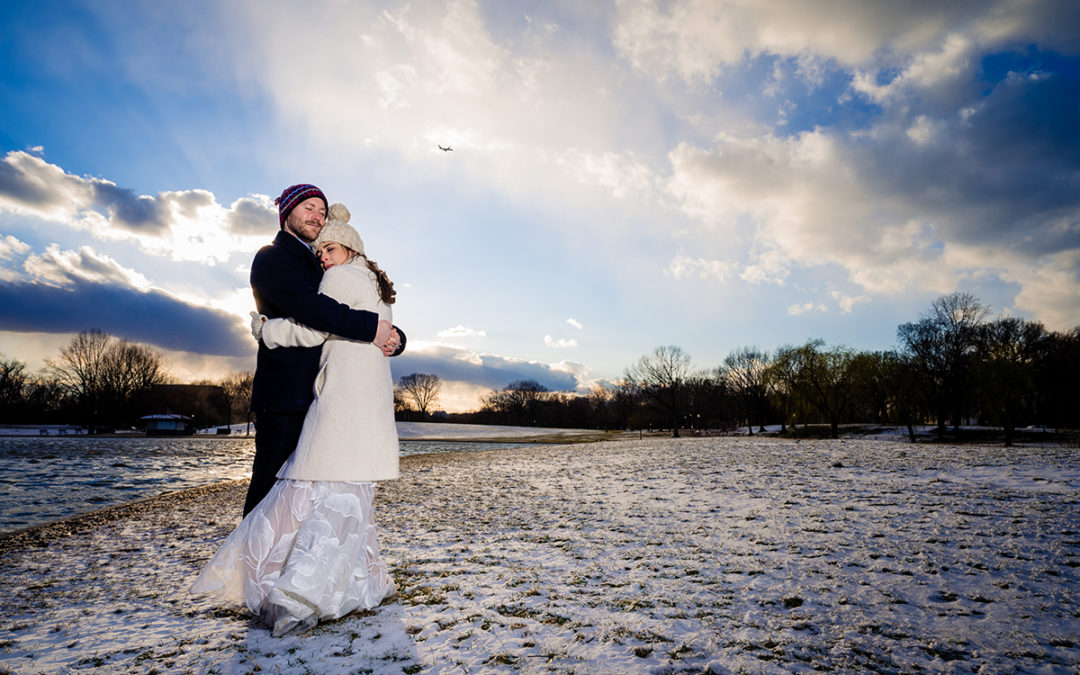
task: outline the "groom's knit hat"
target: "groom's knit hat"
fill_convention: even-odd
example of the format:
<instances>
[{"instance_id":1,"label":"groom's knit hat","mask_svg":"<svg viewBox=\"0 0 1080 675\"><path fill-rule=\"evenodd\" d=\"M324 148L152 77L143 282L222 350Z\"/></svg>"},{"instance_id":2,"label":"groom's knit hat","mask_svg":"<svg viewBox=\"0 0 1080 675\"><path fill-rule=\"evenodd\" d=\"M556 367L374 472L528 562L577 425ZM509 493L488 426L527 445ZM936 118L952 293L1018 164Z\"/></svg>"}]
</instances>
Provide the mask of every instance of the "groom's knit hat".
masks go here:
<instances>
[{"instance_id":1,"label":"groom's knit hat","mask_svg":"<svg viewBox=\"0 0 1080 675\"><path fill-rule=\"evenodd\" d=\"M329 204L323 192L316 186L309 184L298 184L287 187L275 201L279 209L279 226L282 228L292 210L300 203L310 198L321 198L328 212L329 210Z\"/></svg>"}]
</instances>

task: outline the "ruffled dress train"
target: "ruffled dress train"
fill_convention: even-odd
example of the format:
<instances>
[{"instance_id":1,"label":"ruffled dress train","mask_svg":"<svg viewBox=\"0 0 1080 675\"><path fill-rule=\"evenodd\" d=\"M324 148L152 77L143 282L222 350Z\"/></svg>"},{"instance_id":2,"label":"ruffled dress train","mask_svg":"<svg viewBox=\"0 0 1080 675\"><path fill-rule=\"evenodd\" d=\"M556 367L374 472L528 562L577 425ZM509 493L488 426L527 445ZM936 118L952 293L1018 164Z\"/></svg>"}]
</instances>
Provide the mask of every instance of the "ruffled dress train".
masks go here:
<instances>
[{"instance_id":1,"label":"ruffled dress train","mask_svg":"<svg viewBox=\"0 0 1080 675\"><path fill-rule=\"evenodd\" d=\"M320 621L339 618L355 610L374 608L397 590L379 553L373 514L374 482L339 482L278 479L268 494L228 537L192 586L192 593L211 596L227 605L244 605L270 625L275 636L310 628Z\"/></svg>"}]
</instances>

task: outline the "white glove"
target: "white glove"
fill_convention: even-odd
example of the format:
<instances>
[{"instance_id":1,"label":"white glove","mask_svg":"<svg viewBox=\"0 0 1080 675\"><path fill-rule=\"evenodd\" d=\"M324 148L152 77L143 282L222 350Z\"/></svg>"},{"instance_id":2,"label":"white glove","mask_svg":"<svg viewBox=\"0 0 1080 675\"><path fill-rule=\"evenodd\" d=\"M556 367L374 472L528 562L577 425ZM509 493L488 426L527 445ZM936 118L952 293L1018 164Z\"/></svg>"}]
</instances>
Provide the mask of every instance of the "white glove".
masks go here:
<instances>
[{"instance_id":1,"label":"white glove","mask_svg":"<svg viewBox=\"0 0 1080 675\"><path fill-rule=\"evenodd\" d=\"M267 319L267 317L255 311L250 312L251 320L251 332L254 338L257 342L261 340L263 326Z\"/></svg>"}]
</instances>

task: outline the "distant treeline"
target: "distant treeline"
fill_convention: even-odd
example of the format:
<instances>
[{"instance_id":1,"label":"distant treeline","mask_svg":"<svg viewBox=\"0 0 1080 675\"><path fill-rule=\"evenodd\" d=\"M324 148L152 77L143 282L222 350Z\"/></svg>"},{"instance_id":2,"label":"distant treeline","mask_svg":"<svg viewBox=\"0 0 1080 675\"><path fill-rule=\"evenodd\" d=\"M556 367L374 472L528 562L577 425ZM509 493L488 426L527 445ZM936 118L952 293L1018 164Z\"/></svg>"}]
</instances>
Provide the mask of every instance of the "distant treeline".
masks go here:
<instances>
[{"instance_id":1,"label":"distant treeline","mask_svg":"<svg viewBox=\"0 0 1080 675\"><path fill-rule=\"evenodd\" d=\"M1041 323L1007 316L988 319L989 310L971 294L959 292L937 299L919 320L898 326L896 349L885 351L857 351L844 346L828 346L820 339L797 345L785 345L771 352L753 346L734 349L721 364L705 371L694 368L690 355L675 346L659 347L626 369L620 382L595 388L587 397L548 390L535 381L517 381L487 397L478 412L445 416L446 421L614 429L667 429L677 436L680 429L723 430L745 425L751 432L779 424L783 433L795 434L802 425L826 425L830 435L837 438L841 424L858 423L897 425L905 429L913 441L917 425L934 424L942 434L949 428L978 424L1001 427L1005 444L1012 444L1017 429L1029 426L1080 429L1080 326L1067 332L1047 331Z\"/></svg>"},{"instance_id":2,"label":"distant treeline","mask_svg":"<svg viewBox=\"0 0 1080 675\"><path fill-rule=\"evenodd\" d=\"M169 373L162 353L148 346L111 336L96 329L77 334L60 352L59 358L47 361L46 368L36 375L28 373L25 363L0 356L0 424L74 424L86 427L92 433L139 427L140 416L161 413L181 414L192 418L197 428L248 421L252 372L234 372L217 381L203 380L185 385L177 384Z\"/></svg>"},{"instance_id":3,"label":"distant treeline","mask_svg":"<svg viewBox=\"0 0 1080 675\"><path fill-rule=\"evenodd\" d=\"M435 374L415 373L401 377L394 391L397 419L573 428L624 429L706 430L728 430L744 425L752 433L772 424L791 435L810 425L824 425L835 438L842 424L861 423L903 426L914 441L916 425L935 424L940 432L974 424L1000 427L1006 444L1012 444L1018 429L1030 426L1076 430L1080 425L1080 326L1066 332L1047 331L1041 323L1007 316L989 319L989 310L969 293L956 293L937 299L919 320L898 326L895 350L862 352L812 339L801 345L785 345L771 352L752 346L736 348L719 365L703 370L695 367L690 356L677 346L661 346L626 368L620 381L596 387L587 395L551 391L534 380L518 380L486 396L477 412L448 414L436 408L443 381ZM101 429L133 427L144 413L173 412L193 416L200 427L246 421L252 374L244 370L181 392L162 385L173 384L160 351L95 331L79 333L39 375L29 376L24 363L0 357L0 423L75 423Z\"/></svg>"}]
</instances>

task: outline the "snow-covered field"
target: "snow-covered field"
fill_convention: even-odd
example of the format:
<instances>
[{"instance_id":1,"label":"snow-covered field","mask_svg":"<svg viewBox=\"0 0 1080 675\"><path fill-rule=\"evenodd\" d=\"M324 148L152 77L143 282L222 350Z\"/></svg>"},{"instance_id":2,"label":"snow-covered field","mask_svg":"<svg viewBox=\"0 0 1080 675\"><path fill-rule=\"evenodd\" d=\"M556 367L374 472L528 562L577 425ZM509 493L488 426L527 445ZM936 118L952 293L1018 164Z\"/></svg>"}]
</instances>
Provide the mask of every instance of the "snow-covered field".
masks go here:
<instances>
[{"instance_id":1,"label":"snow-covered field","mask_svg":"<svg viewBox=\"0 0 1080 675\"><path fill-rule=\"evenodd\" d=\"M569 438L599 434L598 430L492 425L458 424L425 422L406 422L398 421L396 425L399 438L403 440L426 439L460 440L491 439L507 439L550 436L564 436Z\"/></svg>"},{"instance_id":2,"label":"snow-covered field","mask_svg":"<svg viewBox=\"0 0 1080 675\"><path fill-rule=\"evenodd\" d=\"M430 422L411 422L397 421L396 425L398 435L401 440L455 440L500 439L504 440L553 436L571 438L583 436L594 436L600 433L596 430L496 425L461 424ZM230 427L230 435L254 434L253 426L249 428L246 424L235 424ZM198 434L216 435L218 426L199 430Z\"/></svg>"},{"instance_id":3,"label":"snow-covered field","mask_svg":"<svg viewBox=\"0 0 1080 675\"><path fill-rule=\"evenodd\" d=\"M1076 672L1080 663L1080 463L1073 448L912 445L875 440L793 442L755 437L633 441L404 457L401 479L380 485L376 503L383 553L399 586L399 597L376 609L318 627L306 635L275 639L246 615L191 599L185 589L239 517L242 482L173 495L67 531L0 541L0 665L13 672L421 673L536 672L610 673L875 671L880 672Z\"/></svg>"}]
</instances>

